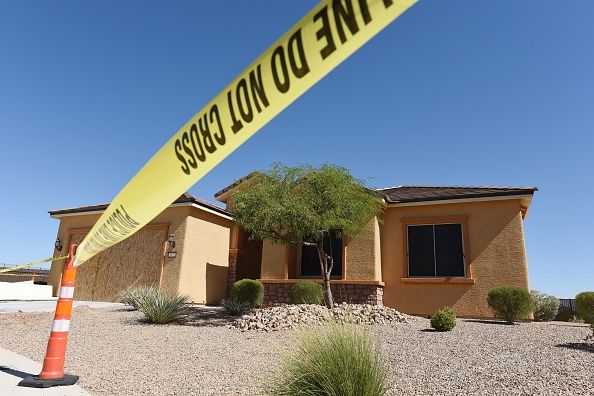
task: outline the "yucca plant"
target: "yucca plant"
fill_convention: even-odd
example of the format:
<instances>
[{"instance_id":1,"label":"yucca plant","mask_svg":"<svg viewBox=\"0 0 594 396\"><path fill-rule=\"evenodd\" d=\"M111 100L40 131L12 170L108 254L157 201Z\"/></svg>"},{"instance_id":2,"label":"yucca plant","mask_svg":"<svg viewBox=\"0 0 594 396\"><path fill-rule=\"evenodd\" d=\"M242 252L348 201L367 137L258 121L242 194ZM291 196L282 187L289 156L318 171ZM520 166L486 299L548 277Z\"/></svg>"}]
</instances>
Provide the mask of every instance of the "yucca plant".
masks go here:
<instances>
[{"instance_id":1,"label":"yucca plant","mask_svg":"<svg viewBox=\"0 0 594 396\"><path fill-rule=\"evenodd\" d=\"M251 308L251 304L249 302L240 300L235 298L230 298L230 299L222 301L222 305L226 313L233 316L237 316L241 315L247 311Z\"/></svg>"},{"instance_id":2,"label":"yucca plant","mask_svg":"<svg viewBox=\"0 0 594 396\"><path fill-rule=\"evenodd\" d=\"M183 318L188 312L186 305L189 300L189 296L176 294L175 295L171 295L165 292L158 290L156 294L146 295L138 301L138 310L143 313L148 322L158 324L166 324Z\"/></svg>"},{"instance_id":3,"label":"yucca plant","mask_svg":"<svg viewBox=\"0 0 594 396\"><path fill-rule=\"evenodd\" d=\"M153 298L159 293L159 289L155 286L134 286L127 289L120 293L119 300L120 302L130 306L135 309L138 309L141 301L146 298Z\"/></svg>"},{"instance_id":4,"label":"yucca plant","mask_svg":"<svg viewBox=\"0 0 594 396\"><path fill-rule=\"evenodd\" d=\"M283 359L276 376L266 384L266 394L292 396L303 395L324 396L328 395L335 396L379 396L384 395L388 392L387 375L379 344L373 341L367 330L353 324L343 325L331 323L321 328L306 328L297 336L295 349L287 352Z\"/></svg>"}]
</instances>

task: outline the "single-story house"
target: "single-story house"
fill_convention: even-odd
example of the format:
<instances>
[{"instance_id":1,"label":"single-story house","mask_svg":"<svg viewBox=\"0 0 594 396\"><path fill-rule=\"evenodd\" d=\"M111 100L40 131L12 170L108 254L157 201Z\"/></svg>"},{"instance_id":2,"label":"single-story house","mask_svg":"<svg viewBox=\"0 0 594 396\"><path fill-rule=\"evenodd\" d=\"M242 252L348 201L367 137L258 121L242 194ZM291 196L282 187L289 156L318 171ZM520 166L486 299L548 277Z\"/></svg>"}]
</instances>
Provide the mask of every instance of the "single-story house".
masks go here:
<instances>
[{"instance_id":1,"label":"single-story house","mask_svg":"<svg viewBox=\"0 0 594 396\"><path fill-rule=\"evenodd\" d=\"M378 190L386 206L383 215L368 222L369 232L351 240L342 240L336 236L329 237L335 264L331 283L336 301L383 304L409 314L430 315L443 306L451 306L460 317L493 317L485 299L490 288L501 285L514 285L529 289L523 222L537 187L397 186ZM166 290L188 294L194 303L218 304L234 281L244 278L258 279L265 284L265 304L289 302L289 288L300 279L320 280L320 268L311 246L273 244L268 241L251 240L234 222L232 211L186 193L137 234L98 255L79 268L75 298L90 300L115 300L120 292L131 285L155 284ZM50 217L61 220L57 238L64 246L81 241L105 208L107 204L49 211ZM217 200L226 205L241 179L215 194ZM57 293L62 263L54 262L48 281Z\"/></svg>"}]
</instances>

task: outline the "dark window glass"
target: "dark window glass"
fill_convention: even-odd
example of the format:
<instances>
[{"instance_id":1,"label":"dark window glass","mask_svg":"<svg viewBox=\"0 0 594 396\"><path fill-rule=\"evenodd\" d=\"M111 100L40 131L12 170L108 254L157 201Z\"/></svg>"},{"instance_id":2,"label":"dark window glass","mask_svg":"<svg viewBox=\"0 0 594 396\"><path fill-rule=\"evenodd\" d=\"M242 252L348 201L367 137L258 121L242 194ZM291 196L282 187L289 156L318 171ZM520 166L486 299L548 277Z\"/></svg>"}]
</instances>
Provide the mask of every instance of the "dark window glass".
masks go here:
<instances>
[{"instance_id":1,"label":"dark window glass","mask_svg":"<svg viewBox=\"0 0 594 396\"><path fill-rule=\"evenodd\" d=\"M408 249L409 271L409 276L435 276L434 248L433 237L433 225L420 225L418 226L408 226Z\"/></svg>"},{"instance_id":2,"label":"dark window glass","mask_svg":"<svg viewBox=\"0 0 594 396\"><path fill-rule=\"evenodd\" d=\"M435 234L436 269L436 276L464 276L464 261L462 235L462 231L461 224L442 224L434 226Z\"/></svg>"},{"instance_id":3,"label":"dark window glass","mask_svg":"<svg viewBox=\"0 0 594 396\"><path fill-rule=\"evenodd\" d=\"M435 276L442 277L463 277L465 273L462 234L462 224L458 223L456 224L418 225L410 225L407 227L408 237L408 254L409 276L414 277L431 277Z\"/></svg>"},{"instance_id":4,"label":"dark window glass","mask_svg":"<svg viewBox=\"0 0 594 396\"><path fill-rule=\"evenodd\" d=\"M330 254L333 259L333 268L331 274L333 276L341 276L342 272L342 238L335 232L331 232L324 237L324 249L326 253ZM301 276L321 276L321 269L316 246L308 246L304 245L302 248L301 265Z\"/></svg>"}]
</instances>

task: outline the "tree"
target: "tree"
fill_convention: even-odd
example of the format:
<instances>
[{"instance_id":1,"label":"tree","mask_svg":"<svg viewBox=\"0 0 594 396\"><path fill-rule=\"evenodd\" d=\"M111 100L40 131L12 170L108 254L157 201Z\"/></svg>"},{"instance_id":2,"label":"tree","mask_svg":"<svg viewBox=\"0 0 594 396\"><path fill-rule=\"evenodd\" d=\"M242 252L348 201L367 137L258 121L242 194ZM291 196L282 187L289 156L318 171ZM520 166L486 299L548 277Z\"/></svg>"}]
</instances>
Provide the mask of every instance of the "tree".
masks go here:
<instances>
[{"instance_id":1,"label":"tree","mask_svg":"<svg viewBox=\"0 0 594 396\"><path fill-rule=\"evenodd\" d=\"M370 220L382 212L383 208L381 197L373 191L366 188L362 180L356 179L346 168L325 164L318 168L307 165L291 167L276 163L266 172L255 172L232 192L231 202L236 222L249 234L251 239L269 240L274 243L294 243L315 246L318 254L328 307L332 307L334 303L330 286L330 277L334 264L332 256L324 250L324 238L331 232L335 232L344 238L352 238L365 231Z\"/></svg>"}]
</instances>

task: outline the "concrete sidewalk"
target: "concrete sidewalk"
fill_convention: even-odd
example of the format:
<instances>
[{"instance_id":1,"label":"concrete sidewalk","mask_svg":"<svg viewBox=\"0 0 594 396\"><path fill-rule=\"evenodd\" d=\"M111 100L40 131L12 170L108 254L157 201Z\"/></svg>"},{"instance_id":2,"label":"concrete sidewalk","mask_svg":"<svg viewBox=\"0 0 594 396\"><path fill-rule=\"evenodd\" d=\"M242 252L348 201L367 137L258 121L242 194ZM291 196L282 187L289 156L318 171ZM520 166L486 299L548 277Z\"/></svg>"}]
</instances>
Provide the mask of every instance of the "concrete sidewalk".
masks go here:
<instances>
[{"instance_id":1,"label":"concrete sidewalk","mask_svg":"<svg viewBox=\"0 0 594 396\"><path fill-rule=\"evenodd\" d=\"M10 351L0 348L0 393L2 396L15 395L40 396L62 396L91 395L77 385L64 387L57 387L41 389L21 387L17 385L22 379L29 376L38 374L41 370L41 364Z\"/></svg>"},{"instance_id":2,"label":"concrete sidewalk","mask_svg":"<svg viewBox=\"0 0 594 396\"><path fill-rule=\"evenodd\" d=\"M0 313L7 313L20 311L25 312L54 312L56 307L57 297L56 299L41 301L0 300ZM74 301L73 305L74 307L83 306L88 306L92 308L102 308L116 306L124 306L120 303L85 301Z\"/></svg>"}]
</instances>

